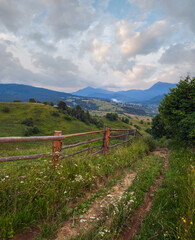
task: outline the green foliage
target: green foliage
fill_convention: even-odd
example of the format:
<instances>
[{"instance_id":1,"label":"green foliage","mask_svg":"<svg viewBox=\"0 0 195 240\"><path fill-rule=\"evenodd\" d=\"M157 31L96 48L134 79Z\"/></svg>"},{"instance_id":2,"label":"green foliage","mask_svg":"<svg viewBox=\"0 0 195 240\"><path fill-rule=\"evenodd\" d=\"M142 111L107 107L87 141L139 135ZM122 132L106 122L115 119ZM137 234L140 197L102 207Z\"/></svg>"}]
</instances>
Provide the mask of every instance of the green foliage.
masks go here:
<instances>
[{"instance_id":1,"label":"green foliage","mask_svg":"<svg viewBox=\"0 0 195 240\"><path fill-rule=\"evenodd\" d=\"M32 118L27 118L21 122L21 124L25 124L24 125L33 127L34 123Z\"/></svg>"},{"instance_id":2,"label":"green foliage","mask_svg":"<svg viewBox=\"0 0 195 240\"><path fill-rule=\"evenodd\" d=\"M67 106L65 102L61 100L57 102L59 103L57 105L59 109L63 110L67 110L68 107Z\"/></svg>"},{"instance_id":3,"label":"green foliage","mask_svg":"<svg viewBox=\"0 0 195 240\"><path fill-rule=\"evenodd\" d=\"M164 120L160 114L157 114L152 120L152 127L150 131L148 132L151 133L154 138L161 138L166 135L167 135L167 131L165 129L165 125Z\"/></svg>"},{"instance_id":4,"label":"green foliage","mask_svg":"<svg viewBox=\"0 0 195 240\"><path fill-rule=\"evenodd\" d=\"M176 88L171 89L169 94L165 94L164 98L159 106L159 114L153 119L152 126L152 133L155 138L160 138L164 135L173 137L187 144L188 143L195 144L195 120L194 116L195 110L195 77L191 78L188 75L185 79L180 81Z\"/></svg>"},{"instance_id":5,"label":"green foliage","mask_svg":"<svg viewBox=\"0 0 195 240\"><path fill-rule=\"evenodd\" d=\"M51 114L51 116L58 117L60 116L59 112L57 111L52 111Z\"/></svg>"},{"instance_id":6,"label":"green foliage","mask_svg":"<svg viewBox=\"0 0 195 240\"><path fill-rule=\"evenodd\" d=\"M122 119L122 122L129 124L129 119L127 118L122 117L121 121Z\"/></svg>"},{"instance_id":7,"label":"green foliage","mask_svg":"<svg viewBox=\"0 0 195 240\"><path fill-rule=\"evenodd\" d=\"M30 136L34 134L38 134L40 131L38 127L30 127L26 129L24 133L25 136Z\"/></svg>"},{"instance_id":8,"label":"green foliage","mask_svg":"<svg viewBox=\"0 0 195 240\"><path fill-rule=\"evenodd\" d=\"M106 116L106 118L110 120L111 121L117 121L118 119L118 114L116 113L107 113Z\"/></svg>"},{"instance_id":9,"label":"green foliage","mask_svg":"<svg viewBox=\"0 0 195 240\"><path fill-rule=\"evenodd\" d=\"M139 130L142 129L136 124L134 124L134 127Z\"/></svg>"},{"instance_id":10,"label":"green foliage","mask_svg":"<svg viewBox=\"0 0 195 240\"><path fill-rule=\"evenodd\" d=\"M34 98L30 98L29 101L31 103L36 103L35 99Z\"/></svg>"},{"instance_id":11,"label":"green foliage","mask_svg":"<svg viewBox=\"0 0 195 240\"><path fill-rule=\"evenodd\" d=\"M155 149L157 144L155 140L154 140L152 136L145 136L144 138L143 136L143 141L149 146L149 150L151 151Z\"/></svg>"},{"instance_id":12,"label":"green foliage","mask_svg":"<svg viewBox=\"0 0 195 240\"><path fill-rule=\"evenodd\" d=\"M10 111L10 108L6 107L3 107L2 110L2 112L7 113L11 112Z\"/></svg>"}]
</instances>

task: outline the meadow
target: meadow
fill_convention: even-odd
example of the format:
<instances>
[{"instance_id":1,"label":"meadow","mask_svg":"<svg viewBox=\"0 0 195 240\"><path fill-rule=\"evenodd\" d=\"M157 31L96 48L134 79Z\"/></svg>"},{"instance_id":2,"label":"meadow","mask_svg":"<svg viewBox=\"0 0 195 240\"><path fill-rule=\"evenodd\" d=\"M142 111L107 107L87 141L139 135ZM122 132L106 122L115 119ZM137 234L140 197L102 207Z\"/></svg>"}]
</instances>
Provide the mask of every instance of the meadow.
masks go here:
<instances>
[{"instance_id":1,"label":"meadow","mask_svg":"<svg viewBox=\"0 0 195 240\"><path fill-rule=\"evenodd\" d=\"M135 124L144 136L137 138L105 155L93 156L87 153L71 158L60 160L56 166L52 165L51 157L34 160L1 163L0 174L0 239L11 239L19 233L32 232L36 240L47 239L55 239L61 227L67 222L71 224L71 231L75 232L85 216L94 205L106 197L109 198L107 204L101 209L101 216L89 223L89 227L79 232L70 239L123 239L123 233L128 226L128 221L135 214L138 207L142 205L145 195L160 174L164 162L163 158L152 154L151 151L157 147L170 147L169 164L168 169L165 173L163 182L153 195L154 201L151 211L142 221L141 231L133 239L157 239L170 240L174 239L191 240L194 236L194 182L194 164L195 158L194 149L184 148L178 144L165 138L155 141L145 132L149 125L150 121L139 119L133 119L130 125L119 120L113 121L103 118L104 126L115 128L133 129ZM53 107L41 104L19 103L0 103L0 112L1 136L22 136L28 127L20 123L28 116L32 118L35 126L39 128L40 132L34 135L53 135L53 130L62 130L63 134L83 132L99 130L94 124L86 124L76 119L66 120L61 112L57 117L53 112L58 110ZM35 142L31 143L4 143L0 145L1 157L51 152L51 142ZM111 196L110 192L119 183L123 189L123 179L131 172L136 174L130 186L126 188L121 196ZM79 136L63 140L64 145L88 140L95 138L103 137L102 133L86 136ZM5 106L9 107L9 113L1 112ZM86 145L74 148L74 151L80 150L88 146ZM112 140L110 144L115 144L121 140ZM66 149L64 153L71 153L72 149ZM100 145L101 141L91 145L91 146Z\"/></svg>"},{"instance_id":2,"label":"meadow","mask_svg":"<svg viewBox=\"0 0 195 240\"><path fill-rule=\"evenodd\" d=\"M106 156L103 155L94 157L83 155L82 159L78 157L62 161L55 167L51 164L51 159L42 159L29 161L1 163L0 177L1 181L0 193L1 199L0 208L1 212L0 221L0 229L2 238L12 238L15 232L34 226L38 226L44 237L45 232L45 228L48 228L52 221L57 223L51 225L57 227L61 221L63 221L75 210L70 207L72 203L76 204L81 203L81 198L84 198L86 191L91 192L98 188L98 181L106 183L109 176L114 175L119 169L123 169L130 166L134 160L142 157L149 149L146 143L141 140L137 140L128 146L112 152Z\"/></svg>"}]
</instances>

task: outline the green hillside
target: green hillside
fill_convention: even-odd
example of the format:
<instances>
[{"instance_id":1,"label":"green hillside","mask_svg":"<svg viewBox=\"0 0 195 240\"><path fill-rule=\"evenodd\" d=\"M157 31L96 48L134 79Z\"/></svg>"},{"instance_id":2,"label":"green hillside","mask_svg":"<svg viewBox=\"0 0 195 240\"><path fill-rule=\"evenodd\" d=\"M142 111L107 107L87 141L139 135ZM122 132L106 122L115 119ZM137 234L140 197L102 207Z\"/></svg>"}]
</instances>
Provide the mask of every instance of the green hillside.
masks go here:
<instances>
[{"instance_id":1,"label":"green hillside","mask_svg":"<svg viewBox=\"0 0 195 240\"><path fill-rule=\"evenodd\" d=\"M24 136L26 130L31 127L24 125L26 124L21 124L25 119L29 118L33 118L33 126L39 128L40 132L34 135L53 135L53 132L56 130L62 131L63 134L83 132L97 130L98 128L93 124L88 125L81 121L75 119L71 120L66 120L64 114L60 112L54 107L38 103L18 103L11 102L7 103L0 103L0 137L7 136ZM121 120L115 121L111 121L103 119L105 126L115 128L130 128L130 125L122 122ZM9 112L5 112L5 108L9 108Z\"/></svg>"}]
</instances>

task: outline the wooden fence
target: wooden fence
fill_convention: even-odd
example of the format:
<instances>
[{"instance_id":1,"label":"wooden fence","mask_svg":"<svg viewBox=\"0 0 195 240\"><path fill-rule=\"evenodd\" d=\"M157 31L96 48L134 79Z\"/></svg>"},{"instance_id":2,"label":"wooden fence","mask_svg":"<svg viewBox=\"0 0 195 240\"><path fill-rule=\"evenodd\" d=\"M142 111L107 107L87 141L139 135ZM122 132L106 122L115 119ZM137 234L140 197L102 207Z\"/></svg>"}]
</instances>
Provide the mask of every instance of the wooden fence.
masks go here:
<instances>
[{"instance_id":1,"label":"wooden fence","mask_svg":"<svg viewBox=\"0 0 195 240\"><path fill-rule=\"evenodd\" d=\"M88 152L89 154L94 155L102 153L106 153L110 150L118 146L128 142L132 139L136 137L137 133L141 135L136 129L132 130L133 129L116 129L106 128L105 130L89 132L79 133L74 134L62 135L62 131L55 131L53 136L45 136L23 137L0 137L0 143L26 142L53 141L52 148L52 152L50 153L35 154L33 155L18 156L0 157L0 162L6 162L19 160L23 160L34 159L51 156L54 165L58 163L59 159L64 159L84 152ZM96 134L99 133L103 133L103 137L73 144L63 146L61 141L69 137L80 136L85 135ZM63 150L80 146L85 144L89 144L87 148L65 155L63 155ZM110 139L121 139L122 137L123 141L121 142L110 146ZM91 148L90 144L95 142L102 141L101 145L93 146ZM126 132L119 135L111 135L111 132ZM97 148L101 149L93 153L90 151Z\"/></svg>"}]
</instances>

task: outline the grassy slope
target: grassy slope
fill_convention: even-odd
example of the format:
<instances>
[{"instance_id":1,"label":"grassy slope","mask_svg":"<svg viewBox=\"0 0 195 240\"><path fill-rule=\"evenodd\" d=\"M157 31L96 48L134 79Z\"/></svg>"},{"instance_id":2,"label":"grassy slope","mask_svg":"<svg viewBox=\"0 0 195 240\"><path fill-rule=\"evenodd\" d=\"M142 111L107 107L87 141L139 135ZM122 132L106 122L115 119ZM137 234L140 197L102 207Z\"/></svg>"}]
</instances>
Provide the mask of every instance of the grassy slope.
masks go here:
<instances>
[{"instance_id":1,"label":"grassy slope","mask_svg":"<svg viewBox=\"0 0 195 240\"><path fill-rule=\"evenodd\" d=\"M53 135L54 130L62 130L63 134L83 132L97 130L96 126L92 124L88 125L80 121L76 120L71 121L65 120L63 114L60 113L59 117L52 116L51 113L57 110L54 107L36 103L0 103L0 136L23 136L26 126L21 124L22 120L29 118L33 118L35 123L34 125L40 129L40 133L37 135ZM104 119L106 126L114 128L129 128L130 126L120 121L112 122ZM2 112L3 107L8 107L10 110L9 114Z\"/></svg>"}]
</instances>

